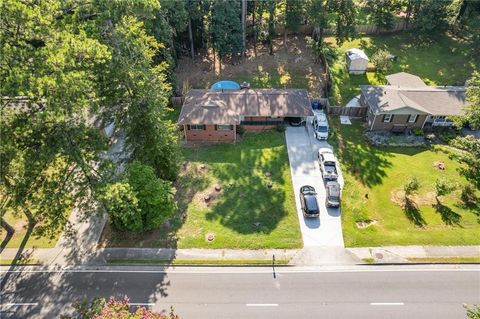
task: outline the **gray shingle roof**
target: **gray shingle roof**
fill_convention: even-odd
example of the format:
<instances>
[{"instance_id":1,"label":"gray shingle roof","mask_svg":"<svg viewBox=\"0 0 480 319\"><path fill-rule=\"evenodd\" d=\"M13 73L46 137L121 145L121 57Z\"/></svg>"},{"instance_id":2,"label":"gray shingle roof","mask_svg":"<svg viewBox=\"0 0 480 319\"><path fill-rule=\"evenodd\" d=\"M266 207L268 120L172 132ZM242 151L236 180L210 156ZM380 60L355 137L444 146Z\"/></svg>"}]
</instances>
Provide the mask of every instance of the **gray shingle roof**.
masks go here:
<instances>
[{"instance_id":1,"label":"gray shingle roof","mask_svg":"<svg viewBox=\"0 0 480 319\"><path fill-rule=\"evenodd\" d=\"M388 85L386 86L379 86L363 85L359 87L367 103L375 114L398 111L404 108L408 108L416 110L420 113L435 115L453 116L462 114L463 108L466 104L465 95L465 87L459 86L432 87L428 86L419 88L401 87ZM407 110L404 114L410 114Z\"/></svg>"},{"instance_id":2,"label":"gray shingle roof","mask_svg":"<svg viewBox=\"0 0 480 319\"><path fill-rule=\"evenodd\" d=\"M239 124L242 116L263 116L268 117L273 116L284 117L288 116L297 117L303 117L313 115L307 91L303 89L259 89L227 90L223 91L215 90L205 90L195 89L189 91L186 96L178 122L180 124Z\"/></svg>"},{"instance_id":3,"label":"gray shingle roof","mask_svg":"<svg viewBox=\"0 0 480 319\"><path fill-rule=\"evenodd\" d=\"M410 87L425 87L427 86L421 78L415 75L408 73L404 72L394 73L396 74L387 75L386 77L388 84L393 86Z\"/></svg>"}]
</instances>

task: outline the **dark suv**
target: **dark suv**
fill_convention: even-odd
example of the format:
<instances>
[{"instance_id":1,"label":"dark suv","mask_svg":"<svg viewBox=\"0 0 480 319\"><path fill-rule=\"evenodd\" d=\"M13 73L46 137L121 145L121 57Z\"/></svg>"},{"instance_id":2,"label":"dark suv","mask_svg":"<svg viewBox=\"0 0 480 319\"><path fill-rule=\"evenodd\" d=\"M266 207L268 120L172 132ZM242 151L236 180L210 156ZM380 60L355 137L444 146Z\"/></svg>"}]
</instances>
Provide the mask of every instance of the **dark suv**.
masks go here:
<instances>
[{"instance_id":1,"label":"dark suv","mask_svg":"<svg viewBox=\"0 0 480 319\"><path fill-rule=\"evenodd\" d=\"M300 187L300 199L302 210L304 217L319 217L319 208L318 203L316 197L316 192L314 187L307 185Z\"/></svg>"}]
</instances>

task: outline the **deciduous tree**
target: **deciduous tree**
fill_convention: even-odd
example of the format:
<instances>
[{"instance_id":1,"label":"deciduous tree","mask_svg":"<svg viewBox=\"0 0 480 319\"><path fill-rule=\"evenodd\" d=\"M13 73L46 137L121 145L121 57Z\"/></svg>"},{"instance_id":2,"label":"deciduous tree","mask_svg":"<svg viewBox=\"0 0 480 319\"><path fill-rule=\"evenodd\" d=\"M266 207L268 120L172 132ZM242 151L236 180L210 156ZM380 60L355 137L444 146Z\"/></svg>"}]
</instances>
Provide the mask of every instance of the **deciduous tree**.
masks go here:
<instances>
[{"instance_id":1,"label":"deciduous tree","mask_svg":"<svg viewBox=\"0 0 480 319\"><path fill-rule=\"evenodd\" d=\"M105 207L111 218L112 222L117 229L135 232L139 232L151 230L157 228L164 223L167 218L172 215L176 207L174 201L174 189L169 181L164 181L156 177L152 168L134 161L128 167L122 178L118 182L105 186L101 199L105 205Z\"/></svg>"}]
</instances>

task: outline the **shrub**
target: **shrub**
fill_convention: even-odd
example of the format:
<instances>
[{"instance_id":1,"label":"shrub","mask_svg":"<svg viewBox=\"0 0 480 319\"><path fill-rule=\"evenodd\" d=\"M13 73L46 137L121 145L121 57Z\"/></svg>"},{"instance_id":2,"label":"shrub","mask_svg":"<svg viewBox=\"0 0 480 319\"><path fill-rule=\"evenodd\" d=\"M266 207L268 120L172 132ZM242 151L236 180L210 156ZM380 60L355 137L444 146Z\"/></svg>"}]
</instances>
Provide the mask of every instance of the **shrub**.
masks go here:
<instances>
[{"instance_id":1,"label":"shrub","mask_svg":"<svg viewBox=\"0 0 480 319\"><path fill-rule=\"evenodd\" d=\"M285 132L285 131L287 127L287 125L283 123L281 124L279 124L275 127L276 131L281 132Z\"/></svg>"},{"instance_id":2,"label":"shrub","mask_svg":"<svg viewBox=\"0 0 480 319\"><path fill-rule=\"evenodd\" d=\"M443 142L446 143L448 143L457 136L456 132L449 128L439 128L434 130L435 135Z\"/></svg>"},{"instance_id":3,"label":"shrub","mask_svg":"<svg viewBox=\"0 0 480 319\"><path fill-rule=\"evenodd\" d=\"M471 204L476 202L477 201L477 197L475 189L472 185L468 184L462 187L461 196L461 200L466 204Z\"/></svg>"},{"instance_id":4,"label":"shrub","mask_svg":"<svg viewBox=\"0 0 480 319\"><path fill-rule=\"evenodd\" d=\"M420 185L418 180L416 177L412 177L408 180L407 180L404 186L405 195L407 196L415 192L419 189Z\"/></svg>"},{"instance_id":5,"label":"shrub","mask_svg":"<svg viewBox=\"0 0 480 319\"><path fill-rule=\"evenodd\" d=\"M444 177L438 178L435 182L434 186L437 197L446 195L452 192L456 187L456 185L451 182L451 181Z\"/></svg>"},{"instance_id":6,"label":"shrub","mask_svg":"<svg viewBox=\"0 0 480 319\"><path fill-rule=\"evenodd\" d=\"M380 49L372 55L372 62L375 66L377 71L381 72L385 72L389 70L391 66L392 62L391 58L391 54L388 50Z\"/></svg>"},{"instance_id":7,"label":"shrub","mask_svg":"<svg viewBox=\"0 0 480 319\"><path fill-rule=\"evenodd\" d=\"M237 126L236 129L237 134L242 135L245 133L245 129L244 127L240 125L241 126Z\"/></svg>"},{"instance_id":8,"label":"shrub","mask_svg":"<svg viewBox=\"0 0 480 319\"><path fill-rule=\"evenodd\" d=\"M170 182L157 178L152 168L138 162L134 162L129 165L120 182L107 185L102 192L101 198L110 217L114 226L118 229L136 232L140 232L155 229L164 223L166 219L172 215L176 208L174 201L174 190Z\"/></svg>"},{"instance_id":9,"label":"shrub","mask_svg":"<svg viewBox=\"0 0 480 319\"><path fill-rule=\"evenodd\" d=\"M424 134L423 130L421 128L415 127L417 128L412 128L412 133L416 136L423 136Z\"/></svg>"}]
</instances>

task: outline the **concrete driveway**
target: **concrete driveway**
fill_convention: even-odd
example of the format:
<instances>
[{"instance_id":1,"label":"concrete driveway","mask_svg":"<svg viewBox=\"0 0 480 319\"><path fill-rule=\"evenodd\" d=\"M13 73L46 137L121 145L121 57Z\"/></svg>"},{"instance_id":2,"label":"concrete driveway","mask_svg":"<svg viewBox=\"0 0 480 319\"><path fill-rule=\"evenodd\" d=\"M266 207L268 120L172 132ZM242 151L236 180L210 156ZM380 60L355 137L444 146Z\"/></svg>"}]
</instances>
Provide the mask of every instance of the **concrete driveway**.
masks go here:
<instances>
[{"instance_id":1,"label":"concrete driveway","mask_svg":"<svg viewBox=\"0 0 480 319\"><path fill-rule=\"evenodd\" d=\"M306 127L288 127L285 132L293 186L294 189L297 211L305 247L344 247L341 223L340 209L326 208L325 203L326 192L317 159L317 152L320 147L331 147L326 141L319 141L314 138L312 126L309 119ZM299 196L300 187L304 185L311 185L316 189L318 203L320 207L320 218L303 218ZM343 188L343 176L339 170L339 182Z\"/></svg>"}]
</instances>

